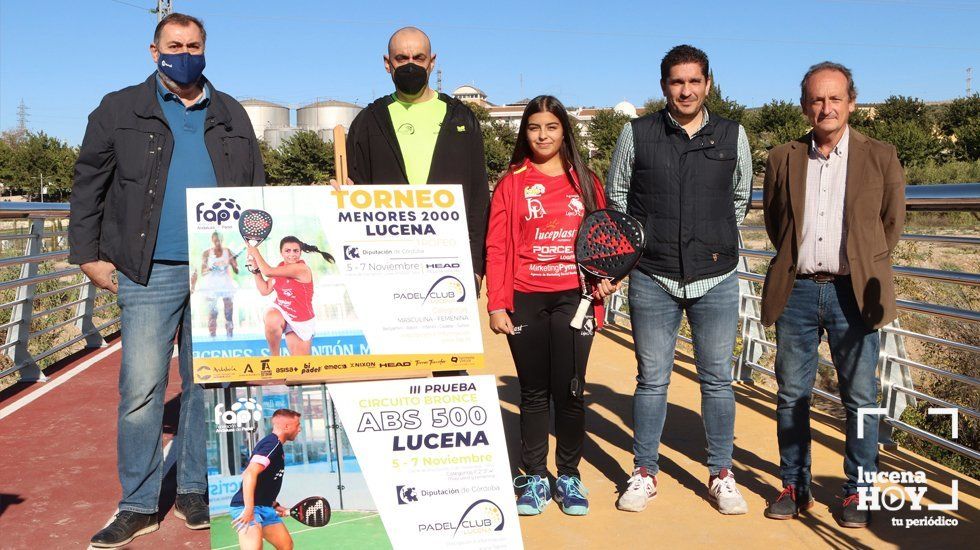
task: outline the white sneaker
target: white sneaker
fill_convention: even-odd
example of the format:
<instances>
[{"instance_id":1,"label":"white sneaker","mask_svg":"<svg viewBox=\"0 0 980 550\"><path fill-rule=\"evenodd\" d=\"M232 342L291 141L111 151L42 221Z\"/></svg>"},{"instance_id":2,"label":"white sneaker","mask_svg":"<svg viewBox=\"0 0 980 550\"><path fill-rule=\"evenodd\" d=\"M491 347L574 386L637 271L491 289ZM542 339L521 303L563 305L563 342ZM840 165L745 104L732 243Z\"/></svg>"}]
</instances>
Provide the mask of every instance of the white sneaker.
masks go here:
<instances>
[{"instance_id":1,"label":"white sneaker","mask_svg":"<svg viewBox=\"0 0 980 550\"><path fill-rule=\"evenodd\" d=\"M648 502L657 495L656 476L650 476L645 467L635 468L628 482L627 490L619 497L616 505L618 509L625 511L639 512L645 509Z\"/></svg>"},{"instance_id":2,"label":"white sneaker","mask_svg":"<svg viewBox=\"0 0 980 550\"><path fill-rule=\"evenodd\" d=\"M726 515L738 515L747 513L747 504L737 487L735 482L735 478L731 471L723 468L720 472L718 476L713 476L710 482L709 493L711 498L717 505L719 512Z\"/></svg>"}]
</instances>

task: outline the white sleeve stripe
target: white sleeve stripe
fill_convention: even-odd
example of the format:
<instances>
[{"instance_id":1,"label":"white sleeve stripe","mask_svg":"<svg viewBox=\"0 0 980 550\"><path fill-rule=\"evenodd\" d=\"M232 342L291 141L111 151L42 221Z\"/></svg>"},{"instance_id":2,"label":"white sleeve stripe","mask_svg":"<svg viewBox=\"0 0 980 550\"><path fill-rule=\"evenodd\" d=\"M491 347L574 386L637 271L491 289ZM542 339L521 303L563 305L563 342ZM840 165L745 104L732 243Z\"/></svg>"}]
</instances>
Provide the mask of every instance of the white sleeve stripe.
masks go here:
<instances>
[{"instance_id":1,"label":"white sleeve stripe","mask_svg":"<svg viewBox=\"0 0 980 550\"><path fill-rule=\"evenodd\" d=\"M249 463L256 463L260 464L264 467L268 467L271 461L267 457L260 455L253 455Z\"/></svg>"}]
</instances>

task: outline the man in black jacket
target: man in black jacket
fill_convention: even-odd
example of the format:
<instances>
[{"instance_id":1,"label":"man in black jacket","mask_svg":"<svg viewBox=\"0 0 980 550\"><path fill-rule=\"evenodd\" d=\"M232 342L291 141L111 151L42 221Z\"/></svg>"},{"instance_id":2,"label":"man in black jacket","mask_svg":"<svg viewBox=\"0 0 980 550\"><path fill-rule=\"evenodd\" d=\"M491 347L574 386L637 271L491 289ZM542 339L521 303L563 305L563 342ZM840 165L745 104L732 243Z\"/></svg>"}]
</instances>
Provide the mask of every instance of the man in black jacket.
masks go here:
<instances>
[{"instance_id":1,"label":"man in black jacket","mask_svg":"<svg viewBox=\"0 0 980 550\"><path fill-rule=\"evenodd\" d=\"M150 52L159 69L144 82L107 95L91 115L76 165L71 201L69 261L76 263L95 285L117 294L121 311L122 353L117 443L118 471L123 493L115 519L91 539L92 547L109 548L123 546L137 536L156 530L163 457L161 450L162 420L169 366L175 337L179 338L179 368L182 380L179 426L173 447L178 453L176 514L192 529L208 528L203 388L192 383L190 340L189 278L185 189L195 187L264 185L265 176L259 147L244 109L231 96L218 92L203 75L206 32L198 19L177 13L165 17L157 26ZM112 279L116 269L122 274L117 283Z\"/></svg>"},{"instance_id":2,"label":"man in black jacket","mask_svg":"<svg viewBox=\"0 0 980 550\"><path fill-rule=\"evenodd\" d=\"M350 127L347 142L350 184L457 184L462 186L466 210L473 265L478 291L484 274L484 241L488 214L489 194L482 135L478 121L470 109L458 99L435 91L428 86L428 78L435 66L436 55L432 54L429 39L425 33L415 27L406 27L395 32L389 40L388 54L383 57L386 70L391 74L396 89L394 93L377 99L357 115Z\"/></svg>"}]
</instances>

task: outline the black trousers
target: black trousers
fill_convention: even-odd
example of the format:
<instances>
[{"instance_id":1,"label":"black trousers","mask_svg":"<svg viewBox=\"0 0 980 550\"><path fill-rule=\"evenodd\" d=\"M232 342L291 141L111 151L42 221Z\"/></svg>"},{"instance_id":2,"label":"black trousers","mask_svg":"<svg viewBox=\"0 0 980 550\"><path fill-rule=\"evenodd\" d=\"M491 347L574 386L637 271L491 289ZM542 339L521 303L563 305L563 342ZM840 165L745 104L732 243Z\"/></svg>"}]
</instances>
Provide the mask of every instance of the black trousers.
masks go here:
<instances>
[{"instance_id":1,"label":"black trousers","mask_svg":"<svg viewBox=\"0 0 980 550\"><path fill-rule=\"evenodd\" d=\"M595 323L591 311L582 330L572 329L569 325L581 298L578 289L551 293L514 293L515 311L511 316L515 333L507 338L515 363L521 390L520 402L523 470L526 474L546 476L548 448L550 402L554 403L557 446L556 459L558 475L579 476L578 465L581 458L585 433L584 418L584 398L571 395L570 385L577 368L584 374L592 343Z\"/></svg>"}]
</instances>

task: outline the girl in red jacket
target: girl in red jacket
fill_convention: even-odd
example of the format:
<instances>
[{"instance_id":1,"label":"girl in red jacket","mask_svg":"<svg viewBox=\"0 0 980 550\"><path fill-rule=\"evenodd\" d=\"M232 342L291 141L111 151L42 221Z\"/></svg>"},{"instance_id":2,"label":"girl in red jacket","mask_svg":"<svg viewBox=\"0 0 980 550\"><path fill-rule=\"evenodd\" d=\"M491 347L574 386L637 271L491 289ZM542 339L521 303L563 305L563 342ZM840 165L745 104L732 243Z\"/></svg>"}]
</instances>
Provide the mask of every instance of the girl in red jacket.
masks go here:
<instances>
[{"instance_id":1,"label":"girl in red jacket","mask_svg":"<svg viewBox=\"0 0 980 550\"><path fill-rule=\"evenodd\" d=\"M581 159L575 141L575 130L563 105L552 95L533 98L523 113L511 166L493 192L486 243L486 276L491 330L507 335L521 387L522 474L514 483L525 490L518 500L518 512L523 515L540 514L552 496L546 465L549 430L549 401L554 400L557 438L556 462L558 471L555 496L565 514L584 515L588 512L587 490L582 485L578 468L584 440L584 402L580 392L571 392L571 382L578 371L584 374L596 324L601 318L601 300L596 300L596 315L590 315L580 332L569 327L581 296L573 245L584 214L605 206L601 183Z\"/></svg>"}]
</instances>

